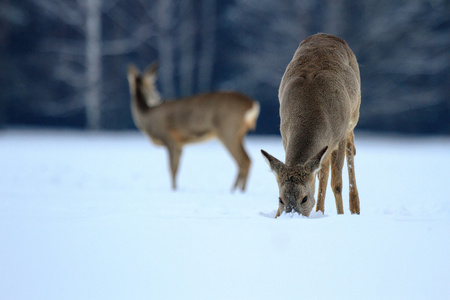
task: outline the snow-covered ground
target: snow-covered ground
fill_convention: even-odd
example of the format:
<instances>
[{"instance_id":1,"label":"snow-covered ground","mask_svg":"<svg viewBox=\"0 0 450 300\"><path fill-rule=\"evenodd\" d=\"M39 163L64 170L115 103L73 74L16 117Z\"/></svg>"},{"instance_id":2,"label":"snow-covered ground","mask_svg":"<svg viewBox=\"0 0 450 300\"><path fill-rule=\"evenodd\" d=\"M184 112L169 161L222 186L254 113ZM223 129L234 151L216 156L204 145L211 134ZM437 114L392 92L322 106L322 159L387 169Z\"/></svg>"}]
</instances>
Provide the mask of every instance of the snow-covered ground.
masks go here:
<instances>
[{"instance_id":1,"label":"snow-covered ground","mask_svg":"<svg viewBox=\"0 0 450 300\"><path fill-rule=\"evenodd\" d=\"M248 137L245 144L253 161L247 193L229 193L237 170L225 149L216 141L185 147L178 179L179 191L171 192L167 156L164 149L152 145L139 133L100 133L9 130L0 133L0 299L450 299L450 199L448 190L450 183L450 138L422 138L384 137L357 133L355 166L361 201L361 215L349 215L347 190L343 190L345 215L337 216L332 192L328 190L325 215L313 214L311 218L287 215L274 219L278 193L276 182L260 153L261 148L282 159L284 155L280 137ZM349 181L344 173L344 186Z\"/></svg>"}]
</instances>

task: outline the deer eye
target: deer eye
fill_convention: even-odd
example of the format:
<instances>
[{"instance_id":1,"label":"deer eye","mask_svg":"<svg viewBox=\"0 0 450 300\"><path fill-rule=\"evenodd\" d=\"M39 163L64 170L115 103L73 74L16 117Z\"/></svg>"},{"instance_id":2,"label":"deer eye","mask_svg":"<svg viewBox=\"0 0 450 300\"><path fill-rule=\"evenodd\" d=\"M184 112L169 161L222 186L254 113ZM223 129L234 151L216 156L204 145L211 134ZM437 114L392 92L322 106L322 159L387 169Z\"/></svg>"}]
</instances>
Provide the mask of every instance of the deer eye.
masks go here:
<instances>
[{"instance_id":1,"label":"deer eye","mask_svg":"<svg viewBox=\"0 0 450 300\"><path fill-rule=\"evenodd\" d=\"M301 204L305 204L303 203L307 202L307 196L305 196L302 200Z\"/></svg>"},{"instance_id":2,"label":"deer eye","mask_svg":"<svg viewBox=\"0 0 450 300\"><path fill-rule=\"evenodd\" d=\"M279 199L279 203L283 205L284 205L284 203L280 197Z\"/></svg>"}]
</instances>

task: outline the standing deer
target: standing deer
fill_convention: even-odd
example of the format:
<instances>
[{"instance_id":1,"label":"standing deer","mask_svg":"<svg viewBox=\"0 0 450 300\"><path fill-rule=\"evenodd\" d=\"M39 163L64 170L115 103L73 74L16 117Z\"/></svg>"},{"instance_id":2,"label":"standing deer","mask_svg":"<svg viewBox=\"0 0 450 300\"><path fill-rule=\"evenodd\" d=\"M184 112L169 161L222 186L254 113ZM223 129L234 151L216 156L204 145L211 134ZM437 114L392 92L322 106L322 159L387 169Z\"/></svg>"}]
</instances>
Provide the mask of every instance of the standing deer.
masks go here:
<instances>
[{"instance_id":1,"label":"standing deer","mask_svg":"<svg viewBox=\"0 0 450 300\"><path fill-rule=\"evenodd\" d=\"M136 126L140 131L148 136L154 144L165 146L169 152L172 188L176 189L176 177L183 145L190 143L195 143L217 137L223 144L237 163L239 171L232 190L239 188L244 191L246 187L247 178L251 161L243 146L243 139L249 129L255 129L260 109L259 103L237 92L217 92L198 95L176 101L161 102L155 83L157 76L158 65L154 62L141 74L135 66L130 65L128 69L128 76L131 98L131 107L133 119Z\"/></svg>"},{"instance_id":2,"label":"standing deer","mask_svg":"<svg viewBox=\"0 0 450 300\"><path fill-rule=\"evenodd\" d=\"M300 43L282 78L279 90L280 114L281 119L280 130L286 155L283 163L263 150L260 150L276 176L279 188L279 204L276 218L284 211L289 212L294 211L308 217L315 203L315 175L318 170L319 187L316 211L324 211L324 203L327 183L331 163L331 184L335 199L338 214L344 214L342 199L342 172L345 154L347 158L349 178L349 204L351 213L360 214L359 198L355 179L354 158L356 152L354 144L354 130L359 118L360 98L360 75L356 57L345 41L331 35L320 33L309 37Z\"/></svg>"}]
</instances>

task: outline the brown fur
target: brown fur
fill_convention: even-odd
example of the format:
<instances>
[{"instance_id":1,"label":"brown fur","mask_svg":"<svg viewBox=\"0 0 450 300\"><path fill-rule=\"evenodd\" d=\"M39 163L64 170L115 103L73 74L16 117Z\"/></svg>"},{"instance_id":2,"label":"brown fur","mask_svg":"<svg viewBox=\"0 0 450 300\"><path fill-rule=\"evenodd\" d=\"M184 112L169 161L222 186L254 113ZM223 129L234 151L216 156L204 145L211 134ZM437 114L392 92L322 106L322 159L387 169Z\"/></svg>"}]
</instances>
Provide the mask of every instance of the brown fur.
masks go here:
<instances>
[{"instance_id":1,"label":"brown fur","mask_svg":"<svg viewBox=\"0 0 450 300\"><path fill-rule=\"evenodd\" d=\"M221 141L237 163L239 170L233 189L240 188L243 192L246 187L247 178L250 165L250 160L242 144L245 134L255 126L259 113L259 104L248 97L236 92L218 92L201 94L175 101L159 102L159 96L155 86L157 64L153 64L141 75L135 66L130 66L128 70L128 78L130 87L132 115L136 126L156 144L165 146L169 152L172 181L172 188L176 190L176 177L183 145L190 143L196 143L216 137Z\"/></svg>"},{"instance_id":2,"label":"brown fur","mask_svg":"<svg viewBox=\"0 0 450 300\"><path fill-rule=\"evenodd\" d=\"M354 159L355 151L353 131L358 121L361 97L360 92L360 77L358 65L355 56L345 41L334 36L326 34L315 34L301 42L282 78L279 90L280 112L281 123L280 128L284 148L286 152L285 164L263 151L262 152L276 175L280 192L280 202L277 216L290 208L308 217L315 203L314 195L315 189L315 175L318 170L319 188L316 210L324 212L324 201L330 166L332 171L331 185L335 196L338 215L344 213L342 202L342 169L346 154L350 183L350 212L359 214L360 210L354 170ZM302 175L295 185L285 179L294 170Z\"/></svg>"}]
</instances>

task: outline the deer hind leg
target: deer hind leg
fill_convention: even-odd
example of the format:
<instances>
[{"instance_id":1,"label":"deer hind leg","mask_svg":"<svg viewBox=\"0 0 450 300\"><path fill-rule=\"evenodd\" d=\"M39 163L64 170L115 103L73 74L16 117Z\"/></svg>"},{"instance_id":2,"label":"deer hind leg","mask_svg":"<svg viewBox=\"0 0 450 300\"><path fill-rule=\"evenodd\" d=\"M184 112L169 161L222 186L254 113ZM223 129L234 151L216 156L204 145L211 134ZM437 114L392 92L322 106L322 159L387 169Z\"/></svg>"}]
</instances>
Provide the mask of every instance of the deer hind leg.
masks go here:
<instances>
[{"instance_id":1,"label":"deer hind leg","mask_svg":"<svg viewBox=\"0 0 450 300\"><path fill-rule=\"evenodd\" d=\"M238 136L230 137L219 136L220 141L221 141L237 163L239 171L236 179L232 189L233 191L237 188L239 188L243 191L245 191L248 174L251 161L244 148L242 143L243 139L243 135Z\"/></svg>"},{"instance_id":2,"label":"deer hind leg","mask_svg":"<svg viewBox=\"0 0 450 300\"><path fill-rule=\"evenodd\" d=\"M354 143L354 133L352 132L348 135L346 149L347 162L349 178L349 204L350 210L352 214L360 214L360 205L358 192L356 182L354 163L354 157L356 154L356 149Z\"/></svg>"},{"instance_id":3,"label":"deer hind leg","mask_svg":"<svg viewBox=\"0 0 450 300\"><path fill-rule=\"evenodd\" d=\"M344 213L342 195L342 185L343 187L342 178L342 172L345 156L345 152L346 140L340 142L336 150L332 152L331 157L331 170L332 168L331 184L332 188L335 198L337 213L342 214Z\"/></svg>"},{"instance_id":4,"label":"deer hind leg","mask_svg":"<svg viewBox=\"0 0 450 300\"><path fill-rule=\"evenodd\" d=\"M318 173L319 184L317 200L316 209L316 211L322 211L323 214L324 212L324 205L329 174L330 164L330 160L329 158L325 158Z\"/></svg>"}]
</instances>

